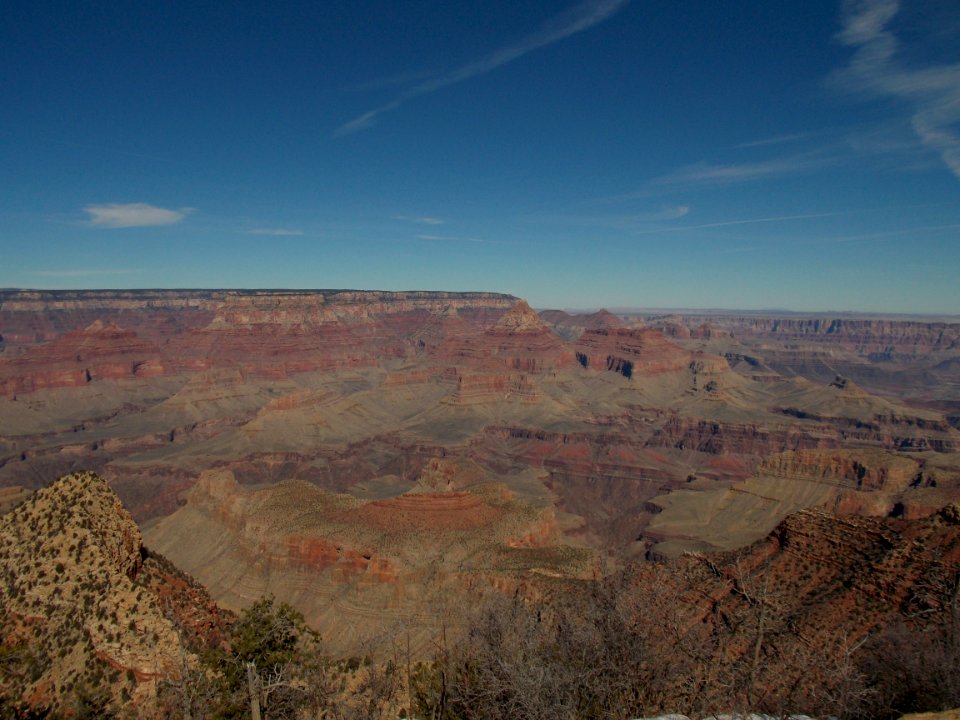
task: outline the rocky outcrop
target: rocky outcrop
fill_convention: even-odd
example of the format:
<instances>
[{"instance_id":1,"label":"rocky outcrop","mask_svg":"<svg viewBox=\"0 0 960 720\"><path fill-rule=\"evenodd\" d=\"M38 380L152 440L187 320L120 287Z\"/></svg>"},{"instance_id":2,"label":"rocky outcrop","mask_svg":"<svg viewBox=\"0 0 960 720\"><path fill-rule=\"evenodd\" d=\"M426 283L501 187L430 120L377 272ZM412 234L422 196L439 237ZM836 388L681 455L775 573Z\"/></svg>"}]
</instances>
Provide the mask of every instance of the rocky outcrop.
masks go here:
<instances>
[{"instance_id":1,"label":"rocky outcrop","mask_svg":"<svg viewBox=\"0 0 960 720\"><path fill-rule=\"evenodd\" d=\"M790 450L840 447L841 439L827 428L804 428L786 425L768 426L751 423L731 423L690 418L674 417L665 422L654 434L648 445L655 447L672 447L683 450L687 449L710 454L731 454L760 456L765 454Z\"/></svg>"},{"instance_id":2,"label":"rocky outcrop","mask_svg":"<svg viewBox=\"0 0 960 720\"><path fill-rule=\"evenodd\" d=\"M543 398L533 378L525 374L502 373L496 374L462 373L453 368L447 375L456 379L456 391L448 397L449 402L460 405L467 405L483 403L496 403L506 401L512 401L535 404Z\"/></svg>"},{"instance_id":3,"label":"rocky outcrop","mask_svg":"<svg viewBox=\"0 0 960 720\"><path fill-rule=\"evenodd\" d=\"M777 580L779 601L785 606L781 613L819 633L829 628L836 632L846 632L850 641L854 642L905 608L913 608L915 612L938 606L945 599L936 596L933 580L960 568L960 526L950 520L955 513L954 506L946 506L942 511L927 518L913 521L834 515L820 510L810 509L788 516L768 537L745 552L731 553L720 557L721 576L731 580L737 571L743 573L742 582L765 572Z\"/></svg>"},{"instance_id":4,"label":"rocky outcrop","mask_svg":"<svg viewBox=\"0 0 960 720\"><path fill-rule=\"evenodd\" d=\"M546 324L550 326L557 335L568 341L575 340L588 330L615 329L625 327L624 321L604 308L594 313L588 314L571 314L558 310L547 310L540 312L540 316Z\"/></svg>"},{"instance_id":5,"label":"rocky outcrop","mask_svg":"<svg viewBox=\"0 0 960 720\"><path fill-rule=\"evenodd\" d=\"M576 358L580 365L589 369L614 371L630 378L634 374L651 375L684 371L691 361L689 353L667 340L658 330L616 328L588 330L581 335L575 345Z\"/></svg>"},{"instance_id":6,"label":"rocky outcrop","mask_svg":"<svg viewBox=\"0 0 960 720\"><path fill-rule=\"evenodd\" d=\"M452 327L450 333L442 336L434 346L428 346L426 351L434 361L465 369L489 371L512 371L534 374L543 374L571 365L574 359L571 351L546 325L538 315L523 301L519 301L492 326L479 333L473 327Z\"/></svg>"},{"instance_id":7,"label":"rocky outcrop","mask_svg":"<svg viewBox=\"0 0 960 720\"><path fill-rule=\"evenodd\" d=\"M494 332L511 334L516 333L541 333L546 329L546 325L539 315L529 307L526 301L520 300L498 320L494 327Z\"/></svg>"},{"instance_id":8,"label":"rocky outcrop","mask_svg":"<svg viewBox=\"0 0 960 720\"><path fill-rule=\"evenodd\" d=\"M825 693L825 688L856 688L864 708L877 697L871 717L888 714L890 700L882 696L885 671L901 683L904 672L896 666L900 658L911 658L937 678L934 658L943 657L942 677L951 675L957 655L938 655L933 649L956 641L956 578L960 565L960 526L950 522L955 506L949 506L926 519L909 521L886 518L840 517L814 508L787 515L770 534L748 547L721 553L685 553L674 561L640 567L633 579L634 602L654 644L647 652L672 658L681 681L697 677L696 703L709 709L750 707L782 717L797 711L811 711L821 718L841 707L837 692ZM685 699L688 685L671 690ZM888 657L894 668L882 665Z\"/></svg>"},{"instance_id":9,"label":"rocky outcrop","mask_svg":"<svg viewBox=\"0 0 960 720\"><path fill-rule=\"evenodd\" d=\"M0 690L9 700L40 708L65 709L77 693L107 688L117 706L138 707L149 717L159 680L179 677L184 652L172 623L164 617L157 597L134 584L144 565L140 531L107 484L95 474L81 473L63 477L42 490L0 520L0 562L3 646L14 649L12 665L0 680Z\"/></svg>"},{"instance_id":10,"label":"rocky outcrop","mask_svg":"<svg viewBox=\"0 0 960 720\"><path fill-rule=\"evenodd\" d=\"M836 452L812 451L785 452L768 457L759 464L756 472L765 476L789 478L804 478L834 483L865 490L903 491L909 487L932 482L932 477L925 478L922 471L923 461L919 458L906 457L889 453L845 450Z\"/></svg>"}]
</instances>

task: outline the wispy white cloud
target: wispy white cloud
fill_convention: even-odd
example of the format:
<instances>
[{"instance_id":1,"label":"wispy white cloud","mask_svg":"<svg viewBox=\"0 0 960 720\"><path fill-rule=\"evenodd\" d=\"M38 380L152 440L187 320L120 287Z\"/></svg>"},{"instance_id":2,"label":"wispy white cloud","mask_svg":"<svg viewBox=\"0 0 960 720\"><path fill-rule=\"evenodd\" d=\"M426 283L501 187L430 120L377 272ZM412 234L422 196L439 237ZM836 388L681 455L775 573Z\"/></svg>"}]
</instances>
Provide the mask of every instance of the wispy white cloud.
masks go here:
<instances>
[{"instance_id":1,"label":"wispy white cloud","mask_svg":"<svg viewBox=\"0 0 960 720\"><path fill-rule=\"evenodd\" d=\"M900 237L960 230L960 224L946 224L940 225L923 226L887 231L841 236L836 236L820 238L812 242L819 243L851 243Z\"/></svg>"},{"instance_id":2,"label":"wispy white cloud","mask_svg":"<svg viewBox=\"0 0 960 720\"><path fill-rule=\"evenodd\" d=\"M518 59L531 52L588 29L606 20L624 7L628 0L587 0L553 17L537 30L514 43L500 48L484 56L443 74L415 85L392 100L360 115L335 130L335 135L347 135L372 126L380 115L393 110L413 99L484 74Z\"/></svg>"},{"instance_id":3,"label":"wispy white cloud","mask_svg":"<svg viewBox=\"0 0 960 720\"><path fill-rule=\"evenodd\" d=\"M761 147L791 143L806 139L814 134L810 132L800 132L759 139L734 145L735 149L742 149L756 147Z\"/></svg>"},{"instance_id":4,"label":"wispy white cloud","mask_svg":"<svg viewBox=\"0 0 960 720\"><path fill-rule=\"evenodd\" d=\"M626 231L630 231L649 226L654 223L667 222L680 219L688 215L691 209L689 205L675 205L647 212L631 213L579 214L546 215L530 217L527 221L543 224L606 228Z\"/></svg>"},{"instance_id":5,"label":"wispy white cloud","mask_svg":"<svg viewBox=\"0 0 960 720\"><path fill-rule=\"evenodd\" d=\"M446 224L447 220L441 218L426 216L407 216L399 215L394 217L394 219L406 221L421 224L434 226Z\"/></svg>"},{"instance_id":6,"label":"wispy white cloud","mask_svg":"<svg viewBox=\"0 0 960 720\"><path fill-rule=\"evenodd\" d=\"M252 235L281 237L286 236L302 236L304 232L298 229L276 228L256 228L247 231L246 234Z\"/></svg>"},{"instance_id":7,"label":"wispy white cloud","mask_svg":"<svg viewBox=\"0 0 960 720\"><path fill-rule=\"evenodd\" d=\"M83 269L53 270L45 270L31 271L27 274L42 277L67 278L97 276L108 276L138 274L143 271L139 269L87 268Z\"/></svg>"},{"instance_id":8,"label":"wispy white cloud","mask_svg":"<svg viewBox=\"0 0 960 720\"><path fill-rule=\"evenodd\" d=\"M663 221L679 219L688 215L690 211L690 207L686 205L672 206L674 207L663 208L660 212L652 214L645 218L647 221Z\"/></svg>"},{"instance_id":9,"label":"wispy white cloud","mask_svg":"<svg viewBox=\"0 0 960 720\"><path fill-rule=\"evenodd\" d=\"M113 229L138 227L161 226L175 224L183 220L192 209L184 208L173 210L159 207L144 203L109 203L88 205L82 209L89 215L89 224L96 227Z\"/></svg>"},{"instance_id":10,"label":"wispy white cloud","mask_svg":"<svg viewBox=\"0 0 960 720\"><path fill-rule=\"evenodd\" d=\"M775 176L789 175L807 171L835 162L834 158L819 153L807 153L753 162L722 164L698 163L682 167L666 175L661 176L651 181L651 185L662 186L685 186L735 183L755 180Z\"/></svg>"},{"instance_id":11,"label":"wispy white cloud","mask_svg":"<svg viewBox=\"0 0 960 720\"><path fill-rule=\"evenodd\" d=\"M799 214L740 219L692 225L686 225L640 231L636 234L657 234L665 232L674 232L717 228L735 226L784 222L849 215L845 210L840 212L818 213Z\"/></svg>"},{"instance_id":12,"label":"wispy white cloud","mask_svg":"<svg viewBox=\"0 0 960 720\"><path fill-rule=\"evenodd\" d=\"M851 94L893 98L909 103L912 108L911 123L913 130L923 144L936 152L955 176L960 178L960 133L956 127L960 122L960 63L933 65L925 67L907 67L898 59L899 41L888 27L900 10L899 0L846 0L843 9L843 30L837 35L840 42L856 50L848 66L833 75L832 81L835 86Z\"/></svg>"},{"instance_id":13,"label":"wispy white cloud","mask_svg":"<svg viewBox=\"0 0 960 720\"><path fill-rule=\"evenodd\" d=\"M444 235L419 234L415 236L419 239L431 241L457 241L479 243L485 242L484 240L476 238Z\"/></svg>"}]
</instances>

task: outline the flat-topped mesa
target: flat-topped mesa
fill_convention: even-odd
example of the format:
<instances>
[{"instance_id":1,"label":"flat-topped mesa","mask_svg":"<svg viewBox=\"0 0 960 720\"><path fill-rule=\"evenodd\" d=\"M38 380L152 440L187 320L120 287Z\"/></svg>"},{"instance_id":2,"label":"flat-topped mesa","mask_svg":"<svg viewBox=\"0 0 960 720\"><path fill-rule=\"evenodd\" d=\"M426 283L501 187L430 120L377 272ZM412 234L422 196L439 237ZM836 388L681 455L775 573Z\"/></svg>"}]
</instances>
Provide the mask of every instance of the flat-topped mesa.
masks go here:
<instances>
[{"instance_id":1,"label":"flat-topped mesa","mask_svg":"<svg viewBox=\"0 0 960 720\"><path fill-rule=\"evenodd\" d=\"M222 291L148 290L126 291L0 291L0 335L9 345L28 345L53 340L67 333L80 331L97 321L135 329L138 334L153 341L208 324L223 298Z\"/></svg>"},{"instance_id":2,"label":"flat-topped mesa","mask_svg":"<svg viewBox=\"0 0 960 720\"><path fill-rule=\"evenodd\" d=\"M515 300L512 296L493 293L470 293L414 291L410 292L366 291L318 291L314 293L302 292L269 292L229 295L218 308L210 329L222 326L269 325L288 326L320 326L333 323L374 322L387 316L410 314L425 316L434 315L482 315L490 310L499 313L509 309Z\"/></svg>"},{"instance_id":3,"label":"flat-topped mesa","mask_svg":"<svg viewBox=\"0 0 960 720\"><path fill-rule=\"evenodd\" d=\"M208 325L219 317L219 323L244 319L249 322L329 322L330 318L344 320L352 318L419 311L438 314L452 308L464 318L490 325L517 300L512 296L487 292L312 290L136 290L50 291L0 291L0 337L10 346L50 341L67 333L81 330L97 320L135 329L141 336L157 342Z\"/></svg>"},{"instance_id":4,"label":"flat-topped mesa","mask_svg":"<svg viewBox=\"0 0 960 720\"><path fill-rule=\"evenodd\" d=\"M377 365L386 359L413 357L429 346L422 336L445 336L449 327L475 336L496 322L516 301L512 296L489 293L345 291L291 292L266 291L257 293L232 294L225 297L208 326L176 337L168 347L185 369L206 369L212 367L240 367L247 377L285 378L293 374Z\"/></svg>"}]
</instances>

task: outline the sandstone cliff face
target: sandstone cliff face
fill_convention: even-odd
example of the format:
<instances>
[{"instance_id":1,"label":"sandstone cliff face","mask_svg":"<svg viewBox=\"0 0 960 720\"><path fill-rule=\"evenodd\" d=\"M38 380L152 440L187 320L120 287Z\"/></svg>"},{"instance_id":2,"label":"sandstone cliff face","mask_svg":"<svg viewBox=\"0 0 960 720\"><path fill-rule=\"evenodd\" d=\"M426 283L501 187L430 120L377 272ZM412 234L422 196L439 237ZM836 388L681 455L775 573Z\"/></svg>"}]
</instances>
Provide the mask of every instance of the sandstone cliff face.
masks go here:
<instances>
[{"instance_id":1,"label":"sandstone cliff face","mask_svg":"<svg viewBox=\"0 0 960 720\"><path fill-rule=\"evenodd\" d=\"M742 338L758 338L840 345L856 349L860 354L889 353L916 356L931 352L950 350L960 347L960 323L915 321L907 319L875 319L824 317L765 317L761 315L691 315L673 316L665 322L680 323L690 329L710 326L731 332ZM646 322L664 322L655 316L646 316Z\"/></svg>"},{"instance_id":2,"label":"sandstone cliff face","mask_svg":"<svg viewBox=\"0 0 960 720\"><path fill-rule=\"evenodd\" d=\"M54 386L75 386L95 379L158 375L172 370L187 371L239 366L249 374L280 378L295 373L374 364L374 358L404 357L417 349L405 339L431 317L446 315L472 322L493 323L516 302L512 297L490 293L320 291L234 291L50 292L9 292L0 294L0 336L11 349L24 348L23 354L0 359L0 392L10 395ZM119 330L116 326L136 328L136 332ZM162 353L153 343L163 339ZM83 360L92 350L92 359Z\"/></svg>"},{"instance_id":3,"label":"sandstone cliff face","mask_svg":"<svg viewBox=\"0 0 960 720\"><path fill-rule=\"evenodd\" d=\"M478 333L474 327L451 328L452 332L442 333L435 345L426 347L426 351L433 360L448 364L458 369L508 372L512 371L535 374L547 373L573 364L573 354L524 301L518 301L491 326Z\"/></svg>"},{"instance_id":4,"label":"sandstone cliff face","mask_svg":"<svg viewBox=\"0 0 960 720\"><path fill-rule=\"evenodd\" d=\"M13 346L47 342L68 333L80 331L98 321L123 327L135 327L142 337L154 340L208 324L224 293L216 291L163 291L138 290L134 291L0 291L0 337L6 343Z\"/></svg>"},{"instance_id":5,"label":"sandstone cliff face","mask_svg":"<svg viewBox=\"0 0 960 720\"><path fill-rule=\"evenodd\" d=\"M0 395L14 396L47 388L66 387L81 387L96 380L146 379L165 375L166 367L157 346L139 337L136 332L105 324L98 319L82 331L68 333L46 345L28 348L0 359Z\"/></svg>"},{"instance_id":6,"label":"sandstone cliff face","mask_svg":"<svg viewBox=\"0 0 960 720\"><path fill-rule=\"evenodd\" d=\"M635 371L638 375L684 371L690 363L689 353L664 338L660 331L643 329L603 329L586 330L576 342L577 359L584 367L601 370L612 370L630 377Z\"/></svg>"},{"instance_id":7,"label":"sandstone cliff face","mask_svg":"<svg viewBox=\"0 0 960 720\"><path fill-rule=\"evenodd\" d=\"M156 596L133 583L143 565L140 531L111 489L97 475L82 473L64 477L36 493L19 507L0 519L0 573L4 579L0 593L3 644L19 658L0 681L0 691L11 701L63 711L78 693L108 688L116 704L139 708L148 716L155 698L156 681L178 677L184 653L175 629L163 614Z\"/></svg>"},{"instance_id":8,"label":"sandstone cliff face","mask_svg":"<svg viewBox=\"0 0 960 720\"><path fill-rule=\"evenodd\" d=\"M764 460L756 469L759 474L789 478L802 477L820 480L868 490L902 491L913 485L929 482L930 478L924 479L922 471L923 463L920 458L895 455L891 453L860 452L848 450L834 453L802 451L777 454Z\"/></svg>"}]
</instances>

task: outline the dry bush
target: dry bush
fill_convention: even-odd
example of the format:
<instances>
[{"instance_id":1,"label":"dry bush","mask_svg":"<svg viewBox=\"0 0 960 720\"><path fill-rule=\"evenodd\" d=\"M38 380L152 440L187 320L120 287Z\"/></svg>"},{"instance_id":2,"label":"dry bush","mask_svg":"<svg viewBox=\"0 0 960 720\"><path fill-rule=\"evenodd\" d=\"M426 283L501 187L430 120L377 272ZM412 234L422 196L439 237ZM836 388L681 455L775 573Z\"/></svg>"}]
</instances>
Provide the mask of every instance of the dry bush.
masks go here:
<instances>
[{"instance_id":1,"label":"dry bush","mask_svg":"<svg viewBox=\"0 0 960 720\"><path fill-rule=\"evenodd\" d=\"M562 720L634 717L651 702L651 688L657 686L657 668L651 663L632 613L622 602L620 580L571 587L543 605L531 605L520 596L491 598L471 617L466 635L452 651L442 647L433 664L417 666L411 685L418 714L432 718L480 720L509 717L519 720Z\"/></svg>"}]
</instances>

